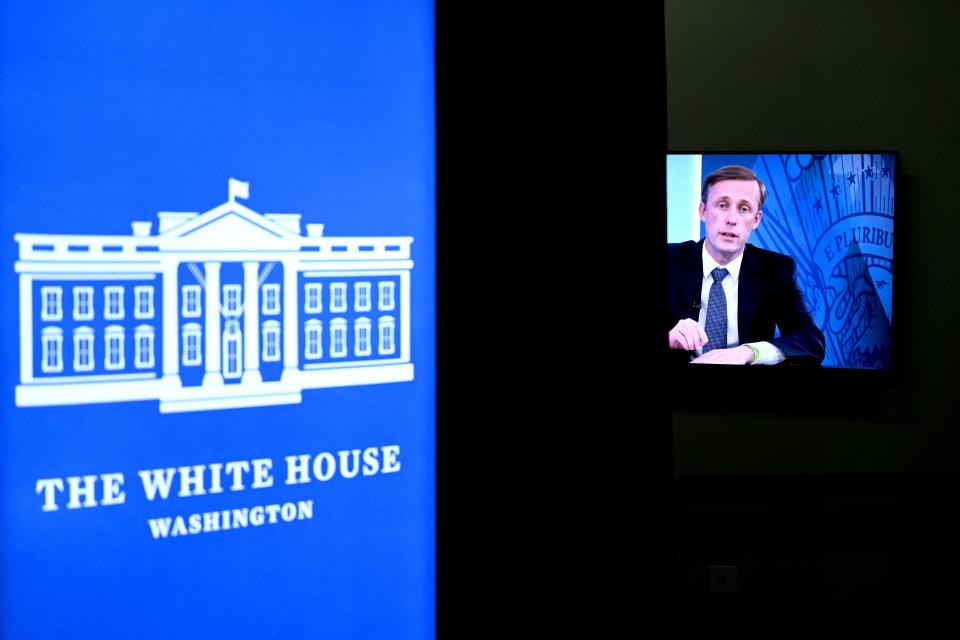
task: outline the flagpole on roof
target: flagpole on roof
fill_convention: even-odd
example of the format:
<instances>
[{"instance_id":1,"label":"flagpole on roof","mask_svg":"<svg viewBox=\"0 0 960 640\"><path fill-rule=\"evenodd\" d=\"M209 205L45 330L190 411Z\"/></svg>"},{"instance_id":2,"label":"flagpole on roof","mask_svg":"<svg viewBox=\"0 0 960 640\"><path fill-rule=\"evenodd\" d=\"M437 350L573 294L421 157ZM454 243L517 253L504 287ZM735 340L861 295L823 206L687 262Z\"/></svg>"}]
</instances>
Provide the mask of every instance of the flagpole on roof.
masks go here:
<instances>
[{"instance_id":1,"label":"flagpole on roof","mask_svg":"<svg viewBox=\"0 0 960 640\"><path fill-rule=\"evenodd\" d=\"M241 181L232 177L228 179L228 200L231 202L235 202L236 198L249 199L249 182Z\"/></svg>"}]
</instances>

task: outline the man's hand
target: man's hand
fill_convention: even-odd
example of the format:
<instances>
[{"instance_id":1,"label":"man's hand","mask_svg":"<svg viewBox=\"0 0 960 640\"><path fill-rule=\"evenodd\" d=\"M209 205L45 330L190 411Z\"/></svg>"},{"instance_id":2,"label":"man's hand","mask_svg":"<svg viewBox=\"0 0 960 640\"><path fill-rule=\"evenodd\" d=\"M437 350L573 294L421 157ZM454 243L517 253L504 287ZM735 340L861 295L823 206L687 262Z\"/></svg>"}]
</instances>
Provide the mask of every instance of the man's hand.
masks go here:
<instances>
[{"instance_id":1,"label":"man's hand","mask_svg":"<svg viewBox=\"0 0 960 640\"><path fill-rule=\"evenodd\" d=\"M702 326L694 320L689 318L685 318L680 320L674 328L669 331L669 343L670 349L679 349L689 351L693 351L701 347L708 342L707 336Z\"/></svg>"},{"instance_id":2,"label":"man's hand","mask_svg":"<svg viewBox=\"0 0 960 640\"><path fill-rule=\"evenodd\" d=\"M741 345L737 347L724 349L716 349L708 352L698 357L691 361L692 364L726 364L745 365L751 363L754 357L753 349L746 345Z\"/></svg>"}]
</instances>

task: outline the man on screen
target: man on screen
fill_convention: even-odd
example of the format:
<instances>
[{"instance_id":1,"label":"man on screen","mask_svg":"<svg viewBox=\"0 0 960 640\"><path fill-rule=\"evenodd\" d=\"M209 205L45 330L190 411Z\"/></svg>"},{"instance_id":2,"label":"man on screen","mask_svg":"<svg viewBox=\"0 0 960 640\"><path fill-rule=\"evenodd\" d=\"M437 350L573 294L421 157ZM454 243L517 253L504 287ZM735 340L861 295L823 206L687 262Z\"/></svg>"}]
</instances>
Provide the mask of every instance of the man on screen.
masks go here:
<instances>
[{"instance_id":1,"label":"man on screen","mask_svg":"<svg viewBox=\"0 0 960 640\"><path fill-rule=\"evenodd\" d=\"M777 364L787 359L820 364L824 357L824 336L813 322L795 280L796 265L793 258L746 244L752 231L759 226L766 194L765 186L749 168L731 165L714 170L703 181L698 215L705 226L705 239L668 245L669 275L669 348L682 360L697 363L732 364ZM780 336L775 338L775 328L779 328Z\"/></svg>"}]
</instances>

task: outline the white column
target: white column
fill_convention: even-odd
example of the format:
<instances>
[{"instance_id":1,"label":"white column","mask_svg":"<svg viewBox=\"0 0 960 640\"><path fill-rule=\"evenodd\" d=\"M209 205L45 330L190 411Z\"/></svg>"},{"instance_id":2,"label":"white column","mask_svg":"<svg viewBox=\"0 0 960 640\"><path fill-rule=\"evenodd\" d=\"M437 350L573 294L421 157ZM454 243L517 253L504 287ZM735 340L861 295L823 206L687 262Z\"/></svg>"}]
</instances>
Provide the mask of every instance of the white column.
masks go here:
<instances>
[{"instance_id":1,"label":"white column","mask_svg":"<svg viewBox=\"0 0 960 640\"><path fill-rule=\"evenodd\" d=\"M297 262L293 260L284 260L282 264L283 268L283 353L284 369L281 380L288 382L297 382L298 378L299 344L298 338L300 330L299 321L299 296L297 270Z\"/></svg>"},{"instance_id":2,"label":"white column","mask_svg":"<svg viewBox=\"0 0 960 640\"><path fill-rule=\"evenodd\" d=\"M400 353L402 361L407 362L411 360L411 304L410 281L410 270L405 270L400 273L399 286L399 290L396 294L397 302L399 303L400 317Z\"/></svg>"},{"instance_id":3,"label":"white column","mask_svg":"<svg viewBox=\"0 0 960 640\"><path fill-rule=\"evenodd\" d=\"M244 372L242 380L243 384L251 383L256 384L263 381L259 369L259 286L258 282L260 262L243 262L244 276L243 308L244 320Z\"/></svg>"},{"instance_id":4,"label":"white column","mask_svg":"<svg viewBox=\"0 0 960 640\"><path fill-rule=\"evenodd\" d=\"M206 347L205 362L205 374L202 382L203 386L215 386L224 384L221 372L221 350L220 346L221 334L220 283L220 272L221 264L217 262L205 262L204 266L205 278L205 343Z\"/></svg>"},{"instance_id":5,"label":"white column","mask_svg":"<svg viewBox=\"0 0 960 640\"><path fill-rule=\"evenodd\" d=\"M32 306L33 298L32 293L33 277L22 273L19 280L20 292L20 384L27 384L33 382L33 311Z\"/></svg>"},{"instance_id":6,"label":"white column","mask_svg":"<svg viewBox=\"0 0 960 640\"><path fill-rule=\"evenodd\" d=\"M180 340L179 330L178 285L178 272L179 262L172 260L164 260L162 268L162 299L160 311L162 315L162 367L164 383L177 387L181 386L179 375L179 353L178 348Z\"/></svg>"}]
</instances>

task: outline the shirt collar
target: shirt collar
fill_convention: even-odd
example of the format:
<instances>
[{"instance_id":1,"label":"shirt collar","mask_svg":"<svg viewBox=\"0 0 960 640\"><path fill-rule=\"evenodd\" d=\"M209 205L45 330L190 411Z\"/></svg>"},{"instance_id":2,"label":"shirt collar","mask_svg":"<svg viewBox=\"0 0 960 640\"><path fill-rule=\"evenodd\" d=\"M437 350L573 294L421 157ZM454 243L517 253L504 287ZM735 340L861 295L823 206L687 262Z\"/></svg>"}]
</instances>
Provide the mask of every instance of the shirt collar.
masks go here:
<instances>
[{"instance_id":1,"label":"shirt collar","mask_svg":"<svg viewBox=\"0 0 960 640\"><path fill-rule=\"evenodd\" d=\"M703 278L710 278L713 270L720 265L716 262L706 249L706 243L703 244L702 252ZM729 263L721 266L727 270L729 275L734 283L738 282L743 257L745 250L739 256Z\"/></svg>"}]
</instances>

